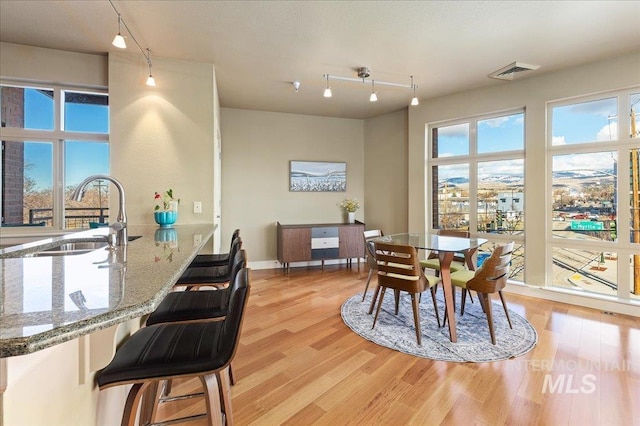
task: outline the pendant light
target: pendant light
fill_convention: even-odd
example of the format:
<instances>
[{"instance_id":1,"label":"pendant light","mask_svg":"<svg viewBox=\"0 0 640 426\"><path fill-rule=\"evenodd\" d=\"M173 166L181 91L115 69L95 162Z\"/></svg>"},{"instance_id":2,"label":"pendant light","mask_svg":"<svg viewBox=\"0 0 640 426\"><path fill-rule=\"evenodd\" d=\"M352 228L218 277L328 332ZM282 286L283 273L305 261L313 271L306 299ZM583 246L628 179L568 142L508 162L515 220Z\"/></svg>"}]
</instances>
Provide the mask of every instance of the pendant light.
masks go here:
<instances>
[{"instance_id":1,"label":"pendant light","mask_svg":"<svg viewBox=\"0 0 640 426\"><path fill-rule=\"evenodd\" d=\"M154 78L151 73L151 69L152 65L150 57L150 50L151 49L147 48L147 56L146 54L148 65L149 71L149 75L146 81L146 85L148 86L155 87L156 83Z\"/></svg>"},{"instance_id":2,"label":"pendant light","mask_svg":"<svg viewBox=\"0 0 640 426\"><path fill-rule=\"evenodd\" d=\"M121 16L118 12L118 33L114 38L112 42L112 45L116 47L121 49L125 49L127 47L126 44L124 36L122 36L121 31L121 23L122 21Z\"/></svg>"},{"instance_id":3,"label":"pendant light","mask_svg":"<svg viewBox=\"0 0 640 426\"><path fill-rule=\"evenodd\" d=\"M416 90L417 86L413 84L413 76L411 76L411 84L413 91L413 97L412 97L410 105L412 106L416 106L419 105L419 101L417 97L416 96Z\"/></svg>"},{"instance_id":4,"label":"pendant light","mask_svg":"<svg viewBox=\"0 0 640 426\"><path fill-rule=\"evenodd\" d=\"M375 83L372 79L372 92L370 96L370 102L375 102L378 100L377 95L375 91Z\"/></svg>"},{"instance_id":5,"label":"pendant light","mask_svg":"<svg viewBox=\"0 0 640 426\"><path fill-rule=\"evenodd\" d=\"M322 95L326 98L331 98L332 96L331 88L329 86L329 76L327 73L326 78L326 87L324 91L324 95Z\"/></svg>"}]
</instances>

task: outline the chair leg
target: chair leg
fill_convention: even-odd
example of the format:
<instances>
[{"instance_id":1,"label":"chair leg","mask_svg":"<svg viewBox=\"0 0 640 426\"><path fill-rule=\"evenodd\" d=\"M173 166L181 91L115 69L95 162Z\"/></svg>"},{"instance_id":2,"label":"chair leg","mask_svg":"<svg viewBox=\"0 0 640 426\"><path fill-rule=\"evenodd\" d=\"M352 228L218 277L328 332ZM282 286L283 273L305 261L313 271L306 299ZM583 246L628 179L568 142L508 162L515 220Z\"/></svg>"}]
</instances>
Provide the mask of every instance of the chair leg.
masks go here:
<instances>
[{"instance_id":1,"label":"chair leg","mask_svg":"<svg viewBox=\"0 0 640 426\"><path fill-rule=\"evenodd\" d=\"M413 310L414 322L417 340L418 345L421 346L421 337L420 318L420 314L419 309L418 300L415 293L411 293L411 297Z\"/></svg>"},{"instance_id":2,"label":"chair leg","mask_svg":"<svg viewBox=\"0 0 640 426\"><path fill-rule=\"evenodd\" d=\"M233 417L231 401L231 386L230 371L230 367L228 367L216 373L219 384L220 398L222 405L222 410L225 415L225 424L228 426L233 426Z\"/></svg>"},{"instance_id":3,"label":"chair leg","mask_svg":"<svg viewBox=\"0 0 640 426\"><path fill-rule=\"evenodd\" d=\"M461 316L464 315L465 302L466 302L467 289L466 288L462 288L461 295Z\"/></svg>"},{"instance_id":4,"label":"chair leg","mask_svg":"<svg viewBox=\"0 0 640 426\"><path fill-rule=\"evenodd\" d=\"M136 426L136 420L137 408L144 393L146 389L150 384L152 382L145 382L143 383L138 383L134 384L128 394L123 413L123 416L121 424L123 426Z\"/></svg>"},{"instance_id":5,"label":"chair leg","mask_svg":"<svg viewBox=\"0 0 640 426\"><path fill-rule=\"evenodd\" d=\"M373 296L368 314L371 315L375 306L376 298L377 300L380 291L380 287L381 286L377 285Z\"/></svg>"},{"instance_id":6,"label":"chair leg","mask_svg":"<svg viewBox=\"0 0 640 426\"><path fill-rule=\"evenodd\" d=\"M159 393L163 391L159 387L160 381L152 381L149 385L145 392L143 393L141 406L140 409L140 424L143 425L149 424L155 422L155 417L157 410L160 396Z\"/></svg>"},{"instance_id":7,"label":"chair leg","mask_svg":"<svg viewBox=\"0 0 640 426\"><path fill-rule=\"evenodd\" d=\"M381 305L382 305L385 293L386 287L382 287L382 289L380 295L378 304L374 318L372 329L374 328L380 311L381 309Z\"/></svg>"},{"instance_id":8,"label":"chair leg","mask_svg":"<svg viewBox=\"0 0 640 426\"><path fill-rule=\"evenodd\" d=\"M495 345L496 343L494 327L493 322L491 302L489 295L485 293L480 293L483 298L486 309L486 314L490 333L492 344Z\"/></svg>"},{"instance_id":9,"label":"chair leg","mask_svg":"<svg viewBox=\"0 0 640 426\"><path fill-rule=\"evenodd\" d=\"M395 315L398 315L399 309L400 291L396 289L394 289L395 310Z\"/></svg>"},{"instance_id":10,"label":"chair leg","mask_svg":"<svg viewBox=\"0 0 640 426\"><path fill-rule=\"evenodd\" d=\"M437 305L436 296L436 287L434 286L435 287L431 287L431 294L435 312L436 317L438 325L439 328L440 326L440 322L439 313Z\"/></svg>"},{"instance_id":11,"label":"chair leg","mask_svg":"<svg viewBox=\"0 0 640 426\"><path fill-rule=\"evenodd\" d=\"M508 311L504 297L501 291L498 292L503 306L510 328L513 329L512 325Z\"/></svg>"},{"instance_id":12,"label":"chair leg","mask_svg":"<svg viewBox=\"0 0 640 426\"><path fill-rule=\"evenodd\" d=\"M211 426L222 426L222 411L220 397L219 384L215 373L200 376L200 380L203 387L206 411L207 413L207 423Z\"/></svg>"},{"instance_id":13,"label":"chair leg","mask_svg":"<svg viewBox=\"0 0 640 426\"><path fill-rule=\"evenodd\" d=\"M373 269L369 269L368 275L365 287L363 294L362 301L364 301L370 282L372 274L374 270Z\"/></svg>"}]
</instances>

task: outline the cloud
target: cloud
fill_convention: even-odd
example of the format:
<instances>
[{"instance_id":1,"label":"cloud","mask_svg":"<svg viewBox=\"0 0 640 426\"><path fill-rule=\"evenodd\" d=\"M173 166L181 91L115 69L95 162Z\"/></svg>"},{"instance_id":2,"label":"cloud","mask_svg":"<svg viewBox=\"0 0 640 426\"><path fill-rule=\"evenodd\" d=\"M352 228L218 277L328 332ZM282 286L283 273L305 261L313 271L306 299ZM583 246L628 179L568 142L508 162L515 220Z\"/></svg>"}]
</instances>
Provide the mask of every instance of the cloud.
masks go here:
<instances>
[{"instance_id":1,"label":"cloud","mask_svg":"<svg viewBox=\"0 0 640 426\"><path fill-rule=\"evenodd\" d=\"M565 137L563 136L552 136L552 145L556 146L557 145L566 145Z\"/></svg>"},{"instance_id":2,"label":"cloud","mask_svg":"<svg viewBox=\"0 0 640 426\"><path fill-rule=\"evenodd\" d=\"M482 123L486 124L488 127L497 128L501 127L505 124L509 122L511 117L509 116L505 116L507 117L499 117L486 120L485 119Z\"/></svg>"},{"instance_id":3,"label":"cloud","mask_svg":"<svg viewBox=\"0 0 640 426\"><path fill-rule=\"evenodd\" d=\"M617 122L614 121L604 126L598 131L597 136L597 141L605 141L616 140L618 137L618 127Z\"/></svg>"},{"instance_id":4,"label":"cloud","mask_svg":"<svg viewBox=\"0 0 640 426\"><path fill-rule=\"evenodd\" d=\"M614 162L617 158L613 152L605 151L593 153L577 154L557 155L552 158L553 165L552 167L554 172L565 171L580 171L609 170L613 169Z\"/></svg>"},{"instance_id":5,"label":"cloud","mask_svg":"<svg viewBox=\"0 0 640 426\"><path fill-rule=\"evenodd\" d=\"M615 116L617 113L617 99L615 98L611 98L594 101L580 103L568 106L569 110L573 113L595 115L599 115L605 117Z\"/></svg>"},{"instance_id":6,"label":"cloud","mask_svg":"<svg viewBox=\"0 0 640 426\"><path fill-rule=\"evenodd\" d=\"M456 138L454 137L462 137L468 139L469 131L469 126L467 122L460 124L438 128L438 134L439 136Z\"/></svg>"}]
</instances>

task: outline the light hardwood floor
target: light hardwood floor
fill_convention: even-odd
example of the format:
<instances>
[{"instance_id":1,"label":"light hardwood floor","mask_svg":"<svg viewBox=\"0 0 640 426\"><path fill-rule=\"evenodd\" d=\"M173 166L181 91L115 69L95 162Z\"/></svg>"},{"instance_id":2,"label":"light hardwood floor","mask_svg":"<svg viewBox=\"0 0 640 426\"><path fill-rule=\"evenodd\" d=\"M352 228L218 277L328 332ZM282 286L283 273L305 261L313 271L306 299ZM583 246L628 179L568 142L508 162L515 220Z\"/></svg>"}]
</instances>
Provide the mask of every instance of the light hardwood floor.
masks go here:
<instances>
[{"instance_id":1,"label":"light hardwood floor","mask_svg":"<svg viewBox=\"0 0 640 426\"><path fill-rule=\"evenodd\" d=\"M345 326L340 315L340 306L348 297L363 290L367 274L366 267L350 269L342 265L320 268L294 268L288 277L279 270L252 271L250 297L239 348L234 363L236 385L232 387L234 417L236 425L345 425L349 424L484 425L640 425L640 318L609 314L596 310L547 301L505 294L509 308L528 319L538 331L539 341L530 353L515 359L490 363L451 363L418 358L381 347L358 336ZM193 401L161 406L160 416L165 419L203 410L202 402ZM198 387L195 381L175 382L172 394L190 391Z\"/></svg>"}]
</instances>

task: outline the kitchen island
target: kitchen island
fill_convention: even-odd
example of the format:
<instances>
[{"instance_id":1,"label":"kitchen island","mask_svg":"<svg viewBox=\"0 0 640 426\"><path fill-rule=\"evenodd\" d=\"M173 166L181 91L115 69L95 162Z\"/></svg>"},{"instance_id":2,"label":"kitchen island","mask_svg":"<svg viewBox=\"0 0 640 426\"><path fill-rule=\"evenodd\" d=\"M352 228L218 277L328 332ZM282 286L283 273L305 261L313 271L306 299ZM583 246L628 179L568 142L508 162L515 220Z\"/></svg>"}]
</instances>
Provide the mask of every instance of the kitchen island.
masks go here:
<instances>
[{"instance_id":1,"label":"kitchen island","mask_svg":"<svg viewBox=\"0 0 640 426\"><path fill-rule=\"evenodd\" d=\"M125 246L93 248L106 238L108 228L93 229L0 250L0 426L31 424L110 424L121 415L120 400L126 389L98 392L93 379L95 373L110 361L117 346L140 327L140 318L154 310L195 256L212 236L214 228L213 224L188 224L165 228L154 225L128 226L131 241Z\"/></svg>"}]
</instances>

